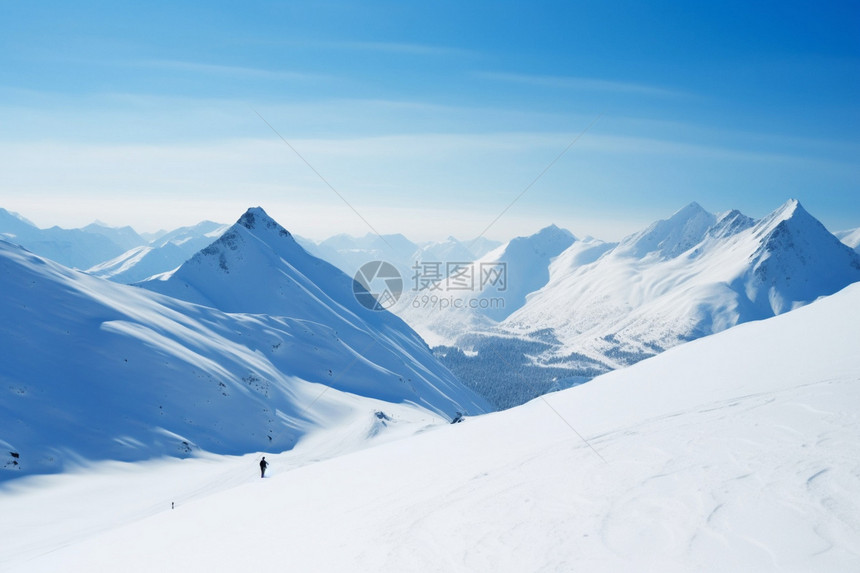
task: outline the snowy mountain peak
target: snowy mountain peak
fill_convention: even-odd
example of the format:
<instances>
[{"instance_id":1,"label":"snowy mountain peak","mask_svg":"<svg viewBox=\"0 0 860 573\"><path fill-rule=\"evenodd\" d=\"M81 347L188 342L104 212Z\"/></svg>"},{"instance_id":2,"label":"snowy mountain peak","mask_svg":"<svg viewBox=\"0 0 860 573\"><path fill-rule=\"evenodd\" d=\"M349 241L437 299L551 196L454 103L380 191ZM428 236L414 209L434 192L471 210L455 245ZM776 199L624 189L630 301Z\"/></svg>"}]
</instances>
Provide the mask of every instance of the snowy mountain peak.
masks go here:
<instances>
[{"instance_id":1,"label":"snowy mountain peak","mask_svg":"<svg viewBox=\"0 0 860 573\"><path fill-rule=\"evenodd\" d=\"M732 210L725 213L718 215L716 223L708 230L707 235L712 238L719 239L732 236L755 225L755 220L743 214L737 210Z\"/></svg>"},{"instance_id":2,"label":"snowy mountain peak","mask_svg":"<svg viewBox=\"0 0 860 573\"><path fill-rule=\"evenodd\" d=\"M572 244L577 239L570 231L557 227L555 223L540 230L536 233L532 235L524 237L517 237L513 239L504 247L504 251L508 253L518 253L524 251L529 250L542 257L554 257Z\"/></svg>"},{"instance_id":3,"label":"snowy mountain peak","mask_svg":"<svg viewBox=\"0 0 860 573\"><path fill-rule=\"evenodd\" d=\"M574 235L569 231L567 229L561 228L554 224L550 224L549 226L545 227L538 231L534 236L549 236L574 237Z\"/></svg>"},{"instance_id":4,"label":"snowy mountain peak","mask_svg":"<svg viewBox=\"0 0 860 573\"><path fill-rule=\"evenodd\" d=\"M717 221L716 215L704 210L697 202L692 202L672 215L669 219L657 221L643 231L630 236L623 240L619 246L617 252L625 255L641 258L649 254L665 259L671 259L695 246L704 238Z\"/></svg>"},{"instance_id":5,"label":"snowy mountain peak","mask_svg":"<svg viewBox=\"0 0 860 573\"><path fill-rule=\"evenodd\" d=\"M814 237L819 241L824 241L828 247L840 242L829 232L820 221L806 211L798 201L792 199L758 222L755 227L754 235L762 240L763 247L770 251L776 248L794 246L782 238L791 235Z\"/></svg>"},{"instance_id":6,"label":"snowy mountain peak","mask_svg":"<svg viewBox=\"0 0 860 573\"><path fill-rule=\"evenodd\" d=\"M323 307L357 307L352 295L352 280L330 265L310 255L297 243L292 235L260 207L249 209L215 241L199 251L172 273L138 284L142 287L184 300L230 312L243 312L307 318L316 314L321 301ZM333 305L332 296L338 300Z\"/></svg>"},{"instance_id":7,"label":"snowy mountain peak","mask_svg":"<svg viewBox=\"0 0 860 573\"><path fill-rule=\"evenodd\" d=\"M768 216L764 218L755 226L753 235L760 243L750 258L751 278L747 284L747 296L760 305L768 305L775 315L790 310L802 302L809 302L824 294L831 294L846 285L845 274L851 277L848 282L860 280L860 257L833 235L814 217L805 210L797 200L790 200Z\"/></svg>"},{"instance_id":8,"label":"snowy mountain peak","mask_svg":"<svg viewBox=\"0 0 860 573\"><path fill-rule=\"evenodd\" d=\"M808 213L797 200L791 199L782 205L771 213L760 220L758 226L760 232L767 232L782 222L790 220L801 221L806 221L807 224L817 220Z\"/></svg>"},{"instance_id":9,"label":"snowy mountain peak","mask_svg":"<svg viewBox=\"0 0 860 573\"><path fill-rule=\"evenodd\" d=\"M241 225L249 230L262 229L274 231L281 236L287 237L291 237L290 233L272 218L260 207L254 207L248 209L240 218L237 222L238 225Z\"/></svg>"},{"instance_id":10,"label":"snowy mountain peak","mask_svg":"<svg viewBox=\"0 0 860 573\"><path fill-rule=\"evenodd\" d=\"M797 199L791 198L782 205L774 212L782 212L788 214L792 214L798 210L809 215L807 211L805 210Z\"/></svg>"},{"instance_id":11,"label":"snowy mountain peak","mask_svg":"<svg viewBox=\"0 0 860 573\"><path fill-rule=\"evenodd\" d=\"M676 221L687 220L705 214L710 214L698 203L695 200L677 211L669 218L669 221Z\"/></svg>"}]
</instances>

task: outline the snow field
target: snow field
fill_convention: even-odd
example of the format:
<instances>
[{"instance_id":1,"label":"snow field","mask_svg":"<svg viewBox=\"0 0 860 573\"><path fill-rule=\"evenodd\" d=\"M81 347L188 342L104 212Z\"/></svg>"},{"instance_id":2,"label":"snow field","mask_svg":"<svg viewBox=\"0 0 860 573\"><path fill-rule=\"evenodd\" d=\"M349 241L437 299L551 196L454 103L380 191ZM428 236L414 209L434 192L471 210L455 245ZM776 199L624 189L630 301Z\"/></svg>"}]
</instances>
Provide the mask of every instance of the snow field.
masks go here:
<instances>
[{"instance_id":1,"label":"snow field","mask_svg":"<svg viewBox=\"0 0 860 573\"><path fill-rule=\"evenodd\" d=\"M540 398L525 405L312 464L292 466L290 454L273 458L273 477L232 484L229 479L172 511L166 509L138 520L129 515L99 530L65 545L42 543L37 556L14 549L2 552L9 571L190 571L243 570L253 567L314 571L845 571L860 570L860 357L855 348L860 334L860 284L777 318L746 324L682 346L579 387ZM74 502L58 488L77 479L77 497L109 504L136 493L115 485L125 477L96 469L86 477L56 476L51 483L28 480L30 490L11 497L11 503L26 503L30 527L39 532L39 520L75 513ZM138 466L150 478L144 491L156 491L175 481L178 464L199 464L215 482L236 463L255 465L254 457L208 464L198 460ZM356 440L373 433L366 428L345 432ZM58 519L55 526L61 532L73 529L68 520ZM598 457L572 429L587 437ZM8 507L9 495L2 495L0 509Z\"/></svg>"}]
</instances>

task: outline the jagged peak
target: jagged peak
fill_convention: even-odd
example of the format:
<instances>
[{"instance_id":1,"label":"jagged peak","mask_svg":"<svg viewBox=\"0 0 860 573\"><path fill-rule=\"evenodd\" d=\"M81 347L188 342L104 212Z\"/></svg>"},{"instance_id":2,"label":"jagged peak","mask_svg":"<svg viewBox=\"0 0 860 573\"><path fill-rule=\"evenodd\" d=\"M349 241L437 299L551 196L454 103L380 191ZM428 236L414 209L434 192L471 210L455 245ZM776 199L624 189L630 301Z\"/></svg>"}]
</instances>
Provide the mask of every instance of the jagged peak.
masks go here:
<instances>
[{"instance_id":1,"label":"jagged peak","mask_svg":"<svg viewBox=\"0 0 860 573\"><path fill-rule=\"evenodd\" d=\"M717 215L716 223L708 230L707 235L714 238L722 238L734 235L755 225L755 220L745 215L737 209L734 209Z\"/></svg>"},{"instance_id":2,"label":"jagged peak","mask_svg":"<svg viewBox=\"0 0 860 573\"><path fill-rule=\"evenodd\" d=\"M290 233L272 218L260 207L251 207L238 219L237 224L242 226L249 230L273 230L282 236L291 237Z\"/></svg>"},{"instance_id":3,"label":"jagged peak","mask_svg":"<svg viewBox=\"0 0 860 573\"><path fill-rule=\"evenodd\" d=\"M829 260L848 261L853 268L860 269L860 260L855 252L827 230L819 220L805 210L796 199L791 199L757 224L754 236L760 241L759 247L751 258L756 261L757 272L765 273L761 264L772 265L768 259L786 260L796 258L804 262Z\"/></svg>"},{"instance_id":4,"label":"jagged peak","mask_svg":"<svg viewBox=\"0 0 860 573\"><path fill-rule=\"evenodd\" d=\"M776 210L778 211L782 211L793 214L795 212L799 210L803 212L806 212L798 200L793 198L792 197Z\"/></svg>"},{"instance_id":5,"label":"jagged peak","mask_svg":"<svg viewBox=\"0 0 860 573\"><path fill-rule=\"evenodd\" d=\"M817 228L818 227L824 228L822 223L808 212L803 207L797 199L790 199L771 213L760 220L757 224L759 236L772 232L777 227L782 224L797 225L812 225Z\"/></svg>"}]
</instances>

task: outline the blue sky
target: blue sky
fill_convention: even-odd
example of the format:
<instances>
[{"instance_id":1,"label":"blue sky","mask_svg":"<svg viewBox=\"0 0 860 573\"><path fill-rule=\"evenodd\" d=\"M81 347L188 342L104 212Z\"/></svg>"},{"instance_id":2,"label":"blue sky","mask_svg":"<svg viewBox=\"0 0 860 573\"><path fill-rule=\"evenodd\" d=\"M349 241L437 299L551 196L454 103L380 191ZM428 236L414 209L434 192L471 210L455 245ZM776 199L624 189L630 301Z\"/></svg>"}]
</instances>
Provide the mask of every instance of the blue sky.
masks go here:
<instances>
[{"instance_id":1,"label":"blue sky","mask_svg":"<svg viewBox=\"0 0 860 573\"><path fill-rule=\"evenodd\" d=\"M195 223L205 218L231 223L249 206L260 205L294 233L320 239L341 232L362 235L371 230L402 233L415 240L477 236L513 201L514 205L485 232L491 238L504 239L555 223L579 234L615 240L696 200L713 213L735 208L757 218L795 197L833 230L860 226L860 8L859 2L481 2L205 2L151 2L130 7L119 2L0 2L0 206L19 212L40 225L81 226L95 219L148 231Z\"/></svg>"}]
</instances>

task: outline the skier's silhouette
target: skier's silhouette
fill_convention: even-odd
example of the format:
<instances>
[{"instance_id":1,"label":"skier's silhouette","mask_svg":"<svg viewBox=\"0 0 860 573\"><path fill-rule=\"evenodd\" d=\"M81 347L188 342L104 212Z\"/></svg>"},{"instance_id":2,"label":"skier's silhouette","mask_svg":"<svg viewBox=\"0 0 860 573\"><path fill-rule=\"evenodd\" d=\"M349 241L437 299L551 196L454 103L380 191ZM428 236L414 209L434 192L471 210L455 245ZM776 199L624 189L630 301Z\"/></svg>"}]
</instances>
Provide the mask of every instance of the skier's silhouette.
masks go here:
<instances>
[{"instance_id":1,"label":"skier's silhouette","mask_svg":"<svg viewBox=\"0 0 860 573\"><path fill-rule=\"evenodd\" d=\"M269 465L264 456L260 462L261 478L265 477L265 472L268 466Z\"/></svg>"}]
</instances>

